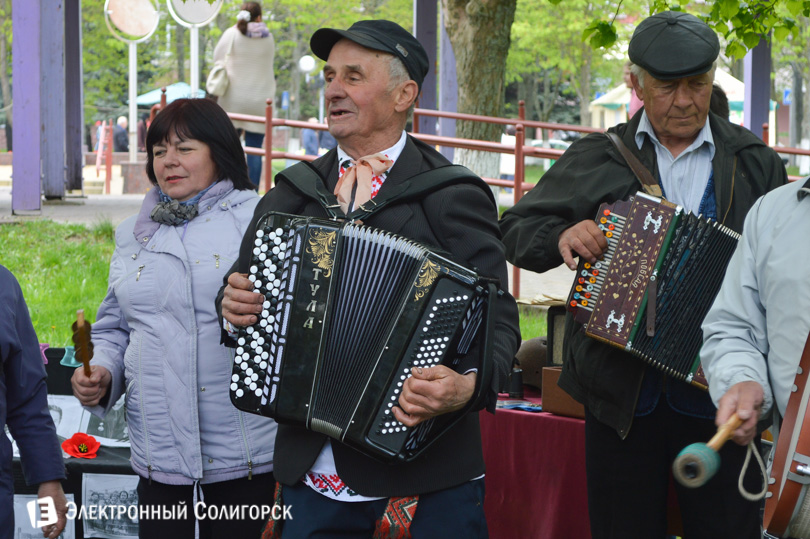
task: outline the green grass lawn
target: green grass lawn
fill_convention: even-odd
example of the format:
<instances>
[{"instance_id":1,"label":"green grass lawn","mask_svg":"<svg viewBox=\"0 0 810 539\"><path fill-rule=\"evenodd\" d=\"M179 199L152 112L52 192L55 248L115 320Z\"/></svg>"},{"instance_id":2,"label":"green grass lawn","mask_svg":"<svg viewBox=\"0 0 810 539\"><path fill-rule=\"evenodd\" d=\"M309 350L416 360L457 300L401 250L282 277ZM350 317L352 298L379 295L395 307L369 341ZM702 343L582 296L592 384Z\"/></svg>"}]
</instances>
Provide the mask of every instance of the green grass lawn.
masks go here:
<instances>
[{"instance_id":1,"label":"green grass lawn","mask_svg":"<svg viewBox=\"0 0 810 539\"><path fill-rule=\"evenodd\" d=\"M519 308L521 337L523 341L536 337L547 335L547 314L546 310L528 306L520 305Z\"/></svg>"},{"instance_id":2,"label":"green grass lawn","mask_svg":"<svg viewBox=\"0 0 810 539\"><path fill-rule=\"evenodd\" d=\"M14 273L22 288L39 341L55 347L71 346L71 325L75 319L77 309L84 309L86 320L93 322L98 308L106 293L110 259L114 248L114 228L110 222L99 223L91 228L80 225L58 224L48 220L34 220L20 223L0 224L0 263Z\"/></svg>"}]
</instances>

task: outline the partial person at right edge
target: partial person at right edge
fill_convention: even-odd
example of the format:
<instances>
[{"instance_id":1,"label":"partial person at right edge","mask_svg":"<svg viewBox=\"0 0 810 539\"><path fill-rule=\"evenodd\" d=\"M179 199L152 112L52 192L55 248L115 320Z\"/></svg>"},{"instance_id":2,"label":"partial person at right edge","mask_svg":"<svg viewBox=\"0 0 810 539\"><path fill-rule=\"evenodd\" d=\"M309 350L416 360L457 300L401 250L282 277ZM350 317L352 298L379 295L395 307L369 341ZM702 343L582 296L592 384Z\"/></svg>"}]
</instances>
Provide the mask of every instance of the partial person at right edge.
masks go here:
<instances>
[{"instance_id":1,"label":"partial person at right edge","mask_svg":"<svg viewBox=\"0 0 810 539\"><path fill-rule=\"evenodd\" d=\"M806 178L766 194L756 203L746 217L743 235L729 264L721 289L703 323L704 345L701 351L701 361L710 385L710 392L718 408L716 423L723 424L735 411L744 423L736 430L733 440L743 446L759 434L762 418L769 419L773 412L775 424L785 415L798 367L810 330L810 285L804 272L795 270L810 262L810 249L807 242L807 233L810 228L810 179Z\"/></svg>"},{"instance_id":2,"label":"partial person at right edge","mask_svg":"<svg viewBox=\"0 0 810 539\"><path fill-rule=\"evenodd\" d=\"M214 61L224 63L228 76L228 87L226 93L218 98L218 104L227 112L265 117L266 100L273 100L275 93L274 60L275 45L273 36L263 22L261 5L257 2L245 2L237 16L237 24L224 31L214 50ZM261 148L264 140L265 126L261 123L234 120L233 124L238 129L244 130L245 146L255 148ZM262 167L262 156L248 154L247 159L250 181L258 188L261 179Z\"/></svg>"}]
</instances>

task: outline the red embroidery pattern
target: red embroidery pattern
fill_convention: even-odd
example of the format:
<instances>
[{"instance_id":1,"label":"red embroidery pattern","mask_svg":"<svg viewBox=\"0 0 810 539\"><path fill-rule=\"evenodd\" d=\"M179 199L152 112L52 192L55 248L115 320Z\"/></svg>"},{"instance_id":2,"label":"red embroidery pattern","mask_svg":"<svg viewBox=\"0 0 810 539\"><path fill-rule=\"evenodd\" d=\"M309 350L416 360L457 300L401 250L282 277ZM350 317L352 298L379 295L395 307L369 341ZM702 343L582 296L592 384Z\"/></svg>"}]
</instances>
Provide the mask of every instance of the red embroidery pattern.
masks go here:
<instances>
[{"instance_id":1,"label":"red embroidery pattern","mask_svg":"<svg viewBox=\"0 0 810 539\"><path fill-rule=\"evenodd\" d=\"M268 520L261 534L261 539L280 539L281 537L283 521L274 520L271 516ZM283 506L281 491L281 484L277 482L275 487L274 496L274 505Z\"/></svg>"},{"instance_id":2,"label":"red embroidery pattern","mask_svg":"<svg viewBox=\"0 0 810 539\"><path fill-rule=\"evenodd\" d=\"M397 497L389 498L385 511L375 524L373 539L411 539L409 528L416 512L418 501L418 496L410 496L408 497ZM282 534L283 521L277 521L270 518L262 531L261 539L280 539ZM281 485L277 482L274 497L274 504L282 506L283 502ZM311 476L316 474L307 474Z\"/></svg>"},{"instance_id":3,"label":"red embroidery pattern","mask_svg":"<svg viewBox=\"0 0 810 539\"><path fill-rule=\"evenodd\" d=\"M341 494L351 496L355 496L358 494L350 489L340 478L337 474L318 474L308 473L307 475L315 489L322 493L330 492L335 496L340 496Z\"/></svg>"},{"instance_id":4,"label":"red embroidery pattern","mask_svg":"<svg viewBox=\"0 0 810 539\"><path fill-rule=\"evenodd\" d=\"M394 497L390 498L382 517L377 521L373 537L376 539L410 539L411 535L409 529L417 508L418 500L418 496L408 496L406 497Z\"/></svg>"}]
</instances>

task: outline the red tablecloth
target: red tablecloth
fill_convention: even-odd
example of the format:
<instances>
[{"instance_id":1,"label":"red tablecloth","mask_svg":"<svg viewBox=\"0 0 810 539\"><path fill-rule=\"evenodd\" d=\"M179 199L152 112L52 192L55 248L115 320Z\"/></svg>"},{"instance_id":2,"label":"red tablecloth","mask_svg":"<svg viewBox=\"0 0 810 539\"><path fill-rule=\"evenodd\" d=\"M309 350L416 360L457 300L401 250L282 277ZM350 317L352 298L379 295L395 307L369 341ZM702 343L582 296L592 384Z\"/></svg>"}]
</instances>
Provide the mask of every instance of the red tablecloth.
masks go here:
<instances>
[{"instance_id":1,"label":"red tablecloth","mask_svg":"<svg viewBox=\"0 0 810 539\"><path fill-rule=\"evenodd\" d=\"M484 411L480 413L484 456L486 465L486 488L485 509L490 537L494 539L586 539L590 537L585 470L584 421L550 414L498 409L495 415ZM536 403L538 398L528 398Z\"/></svg>"}]
</instances>

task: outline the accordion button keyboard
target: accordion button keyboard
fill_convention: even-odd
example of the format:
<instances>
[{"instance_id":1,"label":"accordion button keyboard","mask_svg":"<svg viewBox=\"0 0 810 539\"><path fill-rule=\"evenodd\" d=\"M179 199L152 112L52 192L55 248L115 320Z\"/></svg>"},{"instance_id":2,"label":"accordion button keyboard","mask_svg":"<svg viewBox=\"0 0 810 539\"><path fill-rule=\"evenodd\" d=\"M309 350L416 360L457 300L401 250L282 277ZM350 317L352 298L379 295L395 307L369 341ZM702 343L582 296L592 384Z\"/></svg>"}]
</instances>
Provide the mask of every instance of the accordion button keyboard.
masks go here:
<instances>
[{"instance_id":1,"label":"accordion button keyboard","mask_svg":"<svg viewBox=\"0 0 810 539\"><path fill-rule=\"evenodd\" d=\"M601 291L607 271L614 255L625 223L625 217L612 213L610 209L605 209L602 216L597 219L597 225L606 237L608 244L608 249L602 254L602 259L593 264L586 262L580 263L580 276L569 301L569 308L574 310L579 309L591 312Z\"/></svg>"},{"instance_id":2,"label":"accordion button keyboard","mask_svg":"<svg viewBox=\"0 0 810 539\"><path fill-rule=\"evenodd\" d=\"M272 372L268 372L270 354L271 346L274 350L278 322L276 316L279 306L278 299L283 282L284 262L288 245L284 238L290 234L290 226L281 227L265 226L259 228L255 233L253 253L248 277L252 282L255 291L263 294L262 310L257 323L242 330L237 342L238 346L234 361L235 374L232 379L231 389L236 398L257 398L265 401L272 400L276 392L276 387L266 387L279 381Z\"/></svg>"}]
</instances>

